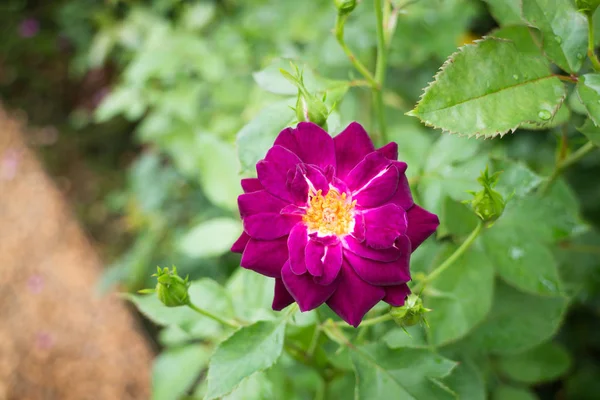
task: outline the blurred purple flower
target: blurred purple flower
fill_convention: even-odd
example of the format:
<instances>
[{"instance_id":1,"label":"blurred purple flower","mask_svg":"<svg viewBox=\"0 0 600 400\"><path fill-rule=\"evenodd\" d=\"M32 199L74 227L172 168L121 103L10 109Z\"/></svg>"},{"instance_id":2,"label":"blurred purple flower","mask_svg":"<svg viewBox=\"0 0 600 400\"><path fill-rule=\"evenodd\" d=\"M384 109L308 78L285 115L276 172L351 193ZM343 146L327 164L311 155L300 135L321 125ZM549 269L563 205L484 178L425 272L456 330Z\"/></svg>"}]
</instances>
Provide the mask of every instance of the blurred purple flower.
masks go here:
<instances>
[{"instance_id":1,"label":"blurred purple flower","mask_svg":"<svg viewBox=\"0 0 600 400\"><path fill-rule=\"evenodd\" d=\"M405 172L408 164L397 161L397 143L390 143L377 150L361 125L353 123L333 139L329 134L313 123L299 123L296 129L288 128L280 133L265 158L257 163L258 178L243 179L241 183L245 193L239 196L238 203L245 230L231 249L242 254L241 266L276 279L273 309L280 310L295 301L302 311L309 311L325 303L345 321L356 327L368 311L382 300L394 306L402 306L410 291L406 283L410 280L409 262L411 253L439 226L438 217L414 204Z\"/></svg>"},{"instance_id":2,"label":"blurred purple flower","mask_svg":"<svg viewBox=\"0 0 600 400\"><path fill-rule=\"evenodd\" d=\"M51 348L54 344L54 339L50 333L46 332L39 332L36 336L36 347L41 350L47 350Z\"/></svg>"},{"instance_id":3,"label":"blurred purple flower","mask_svg":"<svg viewBox=\"0 0 600 400\"><path fill-rule=\"evenodd\" d=\"M37 294L41 292L43 288L44 284L44 282L43 278L39 275L33 275L28 279L27 284L28 288L32 293Z\"/></svg>"},{"instance_id":4,"label":"blurred purple flower","mask_svg":"<svg viewBox=\"0 0 600 400\"><path fill-rule=\"evenodd\" d=\"M34 18L27 18L20 23L18 29L19 35L24 38L30 38L36 36L39 31L40 26L38 20Z\"/></svg>"},{"instance_id":5,"label":"blurred purple flower","mask_svg":"<svg viewBox=\"0 0 600 400\"><path fill-rule=\"evenodd\" d=\"M0 180L12 180L16 176L20 157L16 150L13 149L9 149L5 151L0 160Z\"/></svg>"}]
</instances>

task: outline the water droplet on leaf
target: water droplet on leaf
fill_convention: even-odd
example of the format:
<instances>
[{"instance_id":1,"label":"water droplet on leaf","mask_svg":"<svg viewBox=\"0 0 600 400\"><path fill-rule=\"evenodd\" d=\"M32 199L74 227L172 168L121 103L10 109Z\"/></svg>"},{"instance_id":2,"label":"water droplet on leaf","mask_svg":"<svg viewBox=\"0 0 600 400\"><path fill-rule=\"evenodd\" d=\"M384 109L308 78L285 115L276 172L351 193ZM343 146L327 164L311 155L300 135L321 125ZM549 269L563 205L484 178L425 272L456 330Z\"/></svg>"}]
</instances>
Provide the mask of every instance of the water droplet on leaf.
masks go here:
<instances>
[{"instance_id":1,"label":"water droplet on leaf","mask_svg":"<svg viewBox=\"0 0 600 400\"><path fill-rule=\"evenodd\" d=\"M556 37L554 38L557 43L560 44L562 43L562 38L558 36L554 36Z\"/></svg>"},{"instance_id":2,"label":"water droplet on leaf","mask_svg":"<svg viewBox=\"0 0 600 400\"><path fill-rule=\"evenodd\" d=\"M550 119L551 119L552 115L549 111L545 110L541 110L540 112L539 110L538 117L542 120L546 121Z\"/></svg>"},{"instance_id":3,"label":"water droplet on leaf","mask_svg":"<svg viewBox=\"0 0 600 400\"><path fill-rule=\"evenodd\" d=\"M577 59L582 60L584 57L582 53L577 53L576 55Z\"/></svg>"},{"instance_id":4,"label":"water droplet on leaf","mask_svg":"<svg viewBox=\"0 0 600 400\"><path fill-rule=\"evenodd\" d=\"M513 77L515 80L519 79L519 75L515 74L514 73Z\"/></svg>"},{"instance_id":5,"label":"water droplet on leaf","mask_svg":"<svg viewBox=\"0 0 600 400\"><path fill-rule=\"evenodd\" d=\"M524 250L518 247L511 247L510 250L510 256L513 260L517 260L523 257L524 253Z\"/></svg>"}]
</instances>

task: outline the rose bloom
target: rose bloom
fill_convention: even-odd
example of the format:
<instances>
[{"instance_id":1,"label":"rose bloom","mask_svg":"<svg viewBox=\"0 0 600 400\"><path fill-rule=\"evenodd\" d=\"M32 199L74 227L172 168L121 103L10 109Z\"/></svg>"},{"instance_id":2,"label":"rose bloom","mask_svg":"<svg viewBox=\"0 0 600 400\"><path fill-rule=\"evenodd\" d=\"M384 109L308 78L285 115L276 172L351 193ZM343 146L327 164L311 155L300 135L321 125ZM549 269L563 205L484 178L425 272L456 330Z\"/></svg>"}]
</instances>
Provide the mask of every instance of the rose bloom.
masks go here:
<instances>
[{"instance_id":1,"label":"rose bloom","mask_svg":"<svg viewBox=\"0 0 600 400\"><path fill-rule=\"evenodd\" d=\"M280 133L264 158L256 166L258 178L242 179L241 183L244 193L238 197L239 212L243 221L244 231L231 250L242 254L241 266L275 279L273 309L280 310L295 301L302 312L311 310L325 303L346 322L356 327L368 311L382 300L394 306L402 306L410 291L406 283L411 279L409 268L410 255L440 225L437 216L414 204L405 172L408 164L397 161L398 148L395 142L376 150L369 136L360 124L354 122L334 138L315 124L302 122L295 129L287 128Z\"/></svg>"}]
</instances>

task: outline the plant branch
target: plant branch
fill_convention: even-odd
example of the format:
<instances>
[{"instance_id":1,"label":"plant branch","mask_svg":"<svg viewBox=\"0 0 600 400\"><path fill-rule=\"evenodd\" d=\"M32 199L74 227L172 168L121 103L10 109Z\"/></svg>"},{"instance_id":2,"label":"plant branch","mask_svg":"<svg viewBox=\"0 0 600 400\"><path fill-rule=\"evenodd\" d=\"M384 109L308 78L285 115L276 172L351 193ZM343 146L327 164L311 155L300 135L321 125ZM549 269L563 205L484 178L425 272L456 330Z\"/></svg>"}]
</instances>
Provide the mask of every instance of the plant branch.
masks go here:
<instances>
[{"instance_id":1,"label":"plant branch","mask_svg":"<svg viewBox=\"0 0 600 400\"><path fill-rule=\"evenodd\" d=\"M383 88L385 84L385 74L387 66L387 48L385 36L382 0L374 0L375 13L376 17L377 43L377 55L375 77L378 86L373 88L374 107L377 118L379 127L380 137L382 141L382 145L388 142L387 133L387 128L385 118L385 111L383 99Z\"/></svg>"},{"instance_id":2,"label":"plant branch","mask_svg":"<svg viewBox=\"0 0 600 400\"><path fill-rule=\"evenodd\" d=\"M554 170L548 179L541 188L540 191L541 194L545 194L550 188L554 182L560 175L563 171L583 158L587 154L595 149L595 145L591 142L588 142L562 161L557 163Z\"/></svg>"},{"instance_id":3,"label":"plant branch","mask_svg":"<svg viewBox=\"0 0 600 400\"><path fill-rule=\"evenodd\" d=\"M192 309L198 313L202 315L212 319L218 322L223 325L227 326L234 329L241 327L241 324L237 323L238 322L226 320L208 311L198 307L194 305L190 300L187 305Z\"/></svg>"},{"instance_id":4,"label":"plant branch","mask_svg":"<svg viewBox=\"0 0 600 400\"><path fill-rule=\"evenodd\" d=\"M343 16L338 14L336 18L335 28L334 33L337 40L339 44L343 50L346 54L350 61L356 69L369 83L372 88L376 88L378 85L375 79L371 73L358 59L347 45L344 39L344 28L347 16Z\"/></svg>"},{"instance_id":5,"label":"plant branch","mask_svg":"<svg viewBox=\"0 0 600 400\"><path fill-rule=\"evenodd\" d=\"M600 62L595 52L594 34L593 17L591 13L586 13L588 24L588 56L591 62L595 71L600 71Z\"/></svg>"},{"instance_id":6,"label":"plant branch","mask_svg":"<svg viewBox=\"0 0 600 400\"><path fill-rule=\"evenodd\" d=\"M484 225L483 221L479 221L475 228L467 238L455 252L449 257L439 266L431 272L413 288L411 289L413 293L417 293L421 290L424 285L433 280L437 277L448 268L470 248L470 247L481 232Z\"/></svg>"}]
</instances>

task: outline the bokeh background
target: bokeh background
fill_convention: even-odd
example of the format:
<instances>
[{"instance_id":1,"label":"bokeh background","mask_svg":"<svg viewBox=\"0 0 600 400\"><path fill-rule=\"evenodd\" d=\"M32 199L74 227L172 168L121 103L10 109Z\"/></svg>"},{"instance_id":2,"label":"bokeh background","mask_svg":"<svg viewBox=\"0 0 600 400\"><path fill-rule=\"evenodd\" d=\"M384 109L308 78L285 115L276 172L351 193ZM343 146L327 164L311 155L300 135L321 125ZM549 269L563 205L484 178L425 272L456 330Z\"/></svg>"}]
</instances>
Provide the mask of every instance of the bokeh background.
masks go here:
<instances>
[{"instance_id":1,"label":"bokeh background","mask_svg":"<svg viewBox=\"0 0 600 400\"><path fill-rule=\"evenodd\" d=\"M8 215L31 215L31 236L14 243L29 248L29 242L43 243L41 260L60 250L52 238L65 232L61 227L76 219L85 236L67 247L80 246L81 258L67 258L72 266L54 265L44 278L26 266L34 262L23 258L12 273L22 277L6 282L6 287L16 287L14 296L28 296L54 281L84 280L71 290L98 294L112 290L133 291L153 285L150 276L157 266L176 265L181 274L225 281L239 266L239 257L227 252L241 229L235 209L240 177L253 174L253 160L281 128L294 122L294 89L278 73L280 67L289 69L289 58L304 68L308 84L315 89L339 79L359 79L331 33L336 13L332 0L283 1L279 0L52 0L3 0L0 4L0 96L1 102L0 139L0 193L5 209L0 211L1 240L16 234ZM497 27L492 8L481 0L422 0L401 16L392 46L385 99L391 139L399 142L401 155L409 164L409 179L417 183L423 163L439 134L406 115L444 60L460 46L481 37ZM559 336L575 357L568 376L535 389L542 398L599 399L600 314L600 241L591 233L577 254L586 286L570 310ZM551 170L563 139L579 140L572 125L560 129L524 130L483 146L489 151L518 158L543 175ZM125 319L110 326L127 326L131 332L108 331L139 347L139 388L105 396L146 398L151 358L165 346L155 327L136 313L112 302ZM592 225L600 227L600 160L590 156L565 174L581 205L581 215ZM346 42L367 65L374 66L375 47L374 16L368 0L363 1L346 27ZM35 394L50 393L47 398L63 398L39 382L15 376L14 370L25 376L33 365L8 360L0 351L0 364L8 363L0 377L0 399L37 398ZM336 134L353 119L372 127L370 91L351 87L330 118L329 130ZM38 191L16 191L27 170L47 172L48 184ZM60 336L35 328L27 341L40 351L60 340ZM33 197L63 204L64 213L35 215L39 207ZM36 236L55 218L63 222L51 234ZM99 307L74 297L72 307ZM0 318L9 303L0 295ZM65 307L58 288L55 303ZM582 109L569 97L570 110ZM330 104L336 101L335 90L327 96ZM471 184L457 183L460 194ZM470 174L461 181L474 181L477 175ZM37 385L47 389L27 391ZM84 274L86 267L98 272ZM76 351L71 357L86 357Z\"/></svg>"}]
</instances>

